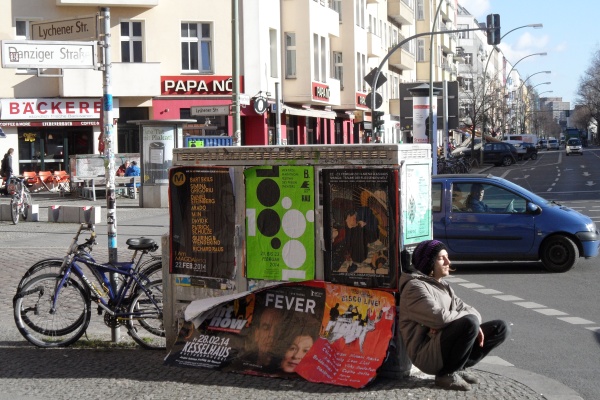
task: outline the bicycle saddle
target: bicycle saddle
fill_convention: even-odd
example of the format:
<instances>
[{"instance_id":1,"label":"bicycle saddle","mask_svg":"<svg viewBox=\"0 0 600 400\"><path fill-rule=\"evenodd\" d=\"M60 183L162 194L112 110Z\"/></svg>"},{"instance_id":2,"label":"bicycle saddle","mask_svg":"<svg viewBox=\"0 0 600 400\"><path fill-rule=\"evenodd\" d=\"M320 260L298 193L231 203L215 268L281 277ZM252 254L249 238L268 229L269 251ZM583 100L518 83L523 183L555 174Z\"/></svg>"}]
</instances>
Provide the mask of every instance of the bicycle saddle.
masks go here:
<instances>
[{"instance_id":1,"label":"bicycle saddle","mask_svg":"<svg viewBox=\"0 0 600 400\"><path fill-rule=\"evenodd\" d=\"M142 238L131 238L126 241L127 246L128 244L128 249L135 250L148 250L155 251L158 247L154 240L150 238L140 237Z\"/></svg>"}]
</instances>

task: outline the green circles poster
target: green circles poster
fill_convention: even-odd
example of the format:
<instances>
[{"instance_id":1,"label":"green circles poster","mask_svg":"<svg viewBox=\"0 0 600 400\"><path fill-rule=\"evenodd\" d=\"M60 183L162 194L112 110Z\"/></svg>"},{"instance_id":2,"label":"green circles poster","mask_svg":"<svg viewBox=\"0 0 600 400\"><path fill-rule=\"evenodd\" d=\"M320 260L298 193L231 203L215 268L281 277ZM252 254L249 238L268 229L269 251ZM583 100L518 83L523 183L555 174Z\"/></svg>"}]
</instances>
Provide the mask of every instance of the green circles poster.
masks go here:
<instances>
[{"instance_id":1,"label":"green circles poster","mask_svg":"<svg viewBox=\"0 0 600 400\"><path fill-rule=\"evenodd\" d=\"M301 281L314 279L315 270L314 171L313 166L262 166L245 169L246 207L246 278L284 281Z\"/></svg>"}]
</instances>

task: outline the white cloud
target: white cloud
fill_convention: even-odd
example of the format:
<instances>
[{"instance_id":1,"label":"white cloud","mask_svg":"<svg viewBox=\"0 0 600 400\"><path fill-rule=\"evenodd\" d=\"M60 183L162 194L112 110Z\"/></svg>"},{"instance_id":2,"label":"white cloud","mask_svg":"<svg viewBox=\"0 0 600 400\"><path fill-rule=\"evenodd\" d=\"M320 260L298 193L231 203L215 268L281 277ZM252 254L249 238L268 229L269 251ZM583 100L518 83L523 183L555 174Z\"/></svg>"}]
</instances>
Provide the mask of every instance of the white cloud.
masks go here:
<instances>
[{"instance_id":1,"label":"white cloud","mask_svg":"<svg viewBox=\"0 0 600 400\"><path fill-rule=\"evenodd\" d=\"M459 0L459 4L468 10L471 15L475 16L479 21L480 17L486 16L489 12L490 6L489 0Z\"/></svg>"}]
</instances>

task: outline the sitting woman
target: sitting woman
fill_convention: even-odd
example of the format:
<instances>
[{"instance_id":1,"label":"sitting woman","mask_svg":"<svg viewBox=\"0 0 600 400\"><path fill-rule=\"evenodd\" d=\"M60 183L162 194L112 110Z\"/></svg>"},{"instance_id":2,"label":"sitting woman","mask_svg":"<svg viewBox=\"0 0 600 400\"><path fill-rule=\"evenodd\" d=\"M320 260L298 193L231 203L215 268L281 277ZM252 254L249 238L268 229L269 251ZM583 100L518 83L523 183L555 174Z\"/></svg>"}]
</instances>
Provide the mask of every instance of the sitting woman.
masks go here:
<instances>
[{"instance_id":1,"label":"sitting woman","mask_svg":"<svg viewBox=\"0 0 600 400\"><path fill-rule=\"evenodd\" d=\"M125 176L125 173L127 169L130 165L130 163L127 159L117 170L116 172L116 176L123 177L121 176Z\"/></svg>"}]
</instances>

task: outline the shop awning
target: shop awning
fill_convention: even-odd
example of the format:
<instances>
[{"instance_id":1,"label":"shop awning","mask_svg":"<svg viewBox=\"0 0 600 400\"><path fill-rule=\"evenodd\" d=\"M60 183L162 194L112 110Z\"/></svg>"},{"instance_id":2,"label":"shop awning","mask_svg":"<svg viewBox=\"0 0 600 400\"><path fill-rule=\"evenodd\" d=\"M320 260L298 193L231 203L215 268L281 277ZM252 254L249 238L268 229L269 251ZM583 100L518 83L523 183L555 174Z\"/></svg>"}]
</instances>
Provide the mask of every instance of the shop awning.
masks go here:
<instances>
[{"instance_id":1,"label":"shop awning","mask_svg":"<svg viewBox=\"0 0 600 400\"><path fill-rule=\"evenodd\" d=\"M337 115L334 111L319 110L313 109L303 109L286 106L283 106L282 109L283 112L289 115L303 116L308 117L322 118L331 119L335 119Z\"/></svg>"}]
</instances>

